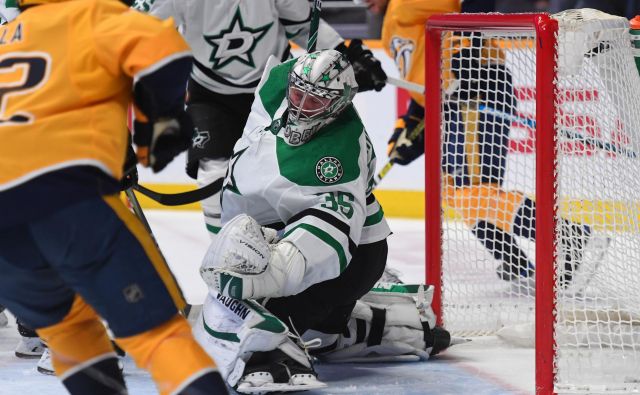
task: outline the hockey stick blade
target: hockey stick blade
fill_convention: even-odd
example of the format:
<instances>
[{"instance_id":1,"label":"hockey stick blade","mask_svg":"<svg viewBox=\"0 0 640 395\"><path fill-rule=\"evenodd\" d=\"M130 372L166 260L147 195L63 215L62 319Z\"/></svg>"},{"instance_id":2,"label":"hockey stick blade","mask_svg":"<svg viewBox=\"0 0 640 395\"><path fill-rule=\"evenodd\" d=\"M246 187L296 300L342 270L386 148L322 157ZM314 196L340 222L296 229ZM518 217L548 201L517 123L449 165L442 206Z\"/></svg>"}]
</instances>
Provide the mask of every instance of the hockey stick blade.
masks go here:
<instances>
[{"instance_id":1,"label":"hockey stick blade","mask_svg":"<svg viewBox=\"0 0 640 395\"><path fill-rule=\"evenodd\" d=\"M133 188L144 195L157 202L163 205L170 206L176 206L194 203L205 199L219 192L222 188L224 178L221 177L210 184L198 189L179 193L171 194L160 193L149 189L139 184L134 184Z\"/></svg>"}]
</instances>

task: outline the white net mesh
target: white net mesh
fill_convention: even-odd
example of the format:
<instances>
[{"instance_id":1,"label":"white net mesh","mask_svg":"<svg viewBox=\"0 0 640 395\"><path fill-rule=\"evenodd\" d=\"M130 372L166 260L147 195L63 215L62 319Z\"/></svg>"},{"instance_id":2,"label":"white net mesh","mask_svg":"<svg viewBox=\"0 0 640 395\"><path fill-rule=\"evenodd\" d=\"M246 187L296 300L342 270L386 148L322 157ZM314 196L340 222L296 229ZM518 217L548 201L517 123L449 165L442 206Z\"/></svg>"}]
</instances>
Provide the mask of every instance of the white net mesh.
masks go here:
<instances>
[{"instance_id":1,"label":"white net mesh","mask_svg":"<svg viewBox=\"0 0 640 395\"><path fill-rule=\"evenodd\" d=\"M556 86L556 138L557 142L556 177L556 295L557 317L555 325L556 357L556 387L563 392L619 392L640 391L640 145L640 77L633 61L627 20L591 10L573 10L553 16L559 22ZM472 33L447 32L442 35L442 127L444 224L443 229L443 325L458 335L492 334L506 327L533 322L535 307L535 266L536 100L545 100L536 96L536 72L535 31L528 33L477 29Z\"/></svg>"}]
</instances>

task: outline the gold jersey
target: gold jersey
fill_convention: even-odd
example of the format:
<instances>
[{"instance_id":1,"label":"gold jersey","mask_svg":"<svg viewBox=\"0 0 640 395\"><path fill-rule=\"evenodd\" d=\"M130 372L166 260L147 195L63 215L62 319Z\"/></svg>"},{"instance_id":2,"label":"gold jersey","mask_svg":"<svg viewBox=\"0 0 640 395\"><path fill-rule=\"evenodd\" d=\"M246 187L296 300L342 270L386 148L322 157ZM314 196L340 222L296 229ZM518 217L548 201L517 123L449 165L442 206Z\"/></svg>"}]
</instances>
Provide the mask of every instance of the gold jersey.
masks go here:
<instances>
[{"instance_id":1,"label":"gold jersey","mask_svg":"<svg viewBox=\"0 0 640 395\"><path fill-rule=\"evenodd\" d=\"M117 179L121 177L128 135L126 124L127 106L132 100L134 80L145 76L178 58L189 56L188 46L175 29L172 20L162 21L130 9L117 0L72 0L28 8L10 23L0 28L0 191L19 185L45 173L72 166L83 165L95 166Z\"/></svg>"},{"instance_id":2,"label":"gold jersey","mask_svg":"<svg viewBox=\"0 0 640 395\"><path fill-rule=\"evenodd\" d=\"M425 27L427 19L433 14L460 12L460 0L390 0L385 14L382 31L382 42L386 52L395 62L398 68L401 78L424 86L425 60ZM424 107L424 96L411 91L411 98Z\"/></svg>"}]
</instances>

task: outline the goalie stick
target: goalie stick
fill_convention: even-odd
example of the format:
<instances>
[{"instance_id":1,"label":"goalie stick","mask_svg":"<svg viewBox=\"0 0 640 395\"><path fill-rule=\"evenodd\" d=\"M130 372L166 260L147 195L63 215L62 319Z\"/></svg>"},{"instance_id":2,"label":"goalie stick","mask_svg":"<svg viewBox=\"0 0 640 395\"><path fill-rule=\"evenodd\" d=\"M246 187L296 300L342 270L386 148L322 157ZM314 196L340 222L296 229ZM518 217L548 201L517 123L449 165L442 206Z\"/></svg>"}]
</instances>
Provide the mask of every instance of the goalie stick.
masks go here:
<instances>
[{"instance_id":1,"label":"goalie stick","mask_svg":"<svg viewBox=\"0 0 640 395\"><path fill-rule=\"evenodd\" d=\"M310 53L315 51L317 42L318 34L319 21L319 17L321 9L321 0L314 0L312 9L310 26L309 35L307 46L307 52Z\"/></svg>"},{"instance_id":2,"label":"goalie stick","mask_svg":"<svg viewBox=\"0 0 640 395\"><path fill-rule=\"evenodd\" d=\"M623 155L629 158L637 158L638 154L634 151L623 147L619 147L614 144L589 136L577 131L565 129L561 129L560 132L569 139L593 146L603 151ZM536 120L515 115L486 106L481 104L478 111L488 114L510 121L518 123L521 125L535 129L536 125ZM386 82L392 85L421 94L425 94L425 86L400 79L388 77Z\"/></svg>"},{"instance_id":3,"label":"goalie stick","mask_svg":"<svg viewBox=\"0 0 640 395\"><path fill-rule=\"evenodd\" d=\"M163 205L172 206L184 205L197 202L209 197L220 191L224 182L224 178L222 177L215 181L201 188L185 192L170 194L162 193L151 190L137 183L133 184L133 189L143 194L153 200Z\"/></svg>"},{"instance_id":4,"label":"goalie stick","mask_svg":"<svg viewBox=\"0 0 640 395\"><path fill-rule=\"evenodd\" d=\"M197 189L184 192L170 194L157 192L143 186L138 183L137 168L137 161L135 158L135 154L131 154L131 158L128 158L123 177L123 179L129 178L131 187L142 194L163 205L172 206L184 205L194 203L205 199L215 194L221 190L225 178L222 177L203 187ZM129 144L129 150L133 153L133 149Z\"/></svg>"}]
</instances>

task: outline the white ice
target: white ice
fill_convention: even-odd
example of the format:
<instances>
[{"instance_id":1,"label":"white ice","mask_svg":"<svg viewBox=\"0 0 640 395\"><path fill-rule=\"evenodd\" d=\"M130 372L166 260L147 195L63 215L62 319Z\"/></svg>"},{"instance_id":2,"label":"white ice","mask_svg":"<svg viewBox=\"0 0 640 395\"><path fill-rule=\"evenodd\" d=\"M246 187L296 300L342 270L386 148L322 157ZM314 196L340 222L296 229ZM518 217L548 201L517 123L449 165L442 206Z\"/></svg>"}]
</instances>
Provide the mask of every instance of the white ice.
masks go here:
<instances>
[{"instance_id":1,"label":"white ice","mask_svg":"<svg viewBox=\"0 0 640 395\"><path fill-rule=\"evenodd\" d=\"M395 395L412 394L463 394L486 395L511 394L534 394L534 350L525 348L517 348L506 345L494 337L474 338L471 342L453 347L430 361L417 363L385 364L375 364L317 365L320 379L328 383L330 387L321 391L308 392L309 395L324 394L391 394ZM158 211L148 210L146 214L156 237L189 303L200 303L206 293L206 288L196 272L208 244L208 237L200 213L191 211ZM8 328L0 328L0 395L29 394L45 395L64 394L64 389L55 377L42 375L36 371L36 360L22 360L15 357L13 352L18 340L15 322L12 318ZM424 282L424 226L422 221L391 219L390 224L394 233L389 239L390 249L388 264L403 273L402 279L406 282ZM132 395L157 394L156 390L148 374L136 367L128 358L125 362L125 379Z\"/></svg>"}]
</instances>

